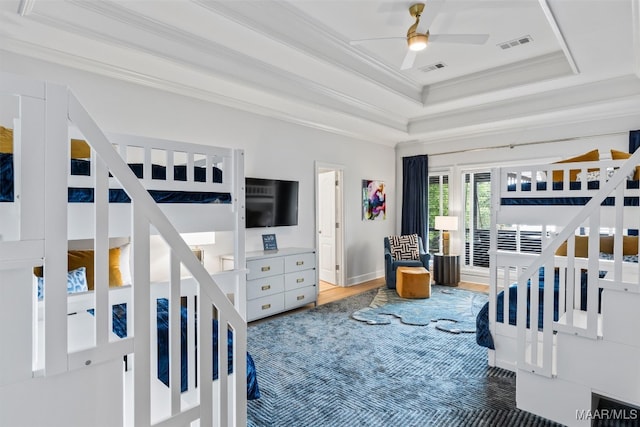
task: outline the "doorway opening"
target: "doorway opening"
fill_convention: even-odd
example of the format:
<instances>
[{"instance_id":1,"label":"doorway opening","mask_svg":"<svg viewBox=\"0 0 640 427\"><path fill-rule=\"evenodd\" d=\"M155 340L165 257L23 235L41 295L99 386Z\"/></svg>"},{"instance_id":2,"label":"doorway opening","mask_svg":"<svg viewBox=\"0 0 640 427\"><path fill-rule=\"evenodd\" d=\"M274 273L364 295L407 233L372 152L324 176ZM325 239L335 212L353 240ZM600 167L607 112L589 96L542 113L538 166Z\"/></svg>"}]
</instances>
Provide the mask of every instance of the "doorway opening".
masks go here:
<instances>
[{"instance_id":1,"label":"doorway opening","mask_svg":"<svg viewBox=\"0 0 640 427\"><path fill-rule=\"evenodd\" d=\"M344 240L343 189L343 170L341 166L316 162L316 236L317 261L320 293L336 286L345 286Z\"/></svg>"}]
</instances>

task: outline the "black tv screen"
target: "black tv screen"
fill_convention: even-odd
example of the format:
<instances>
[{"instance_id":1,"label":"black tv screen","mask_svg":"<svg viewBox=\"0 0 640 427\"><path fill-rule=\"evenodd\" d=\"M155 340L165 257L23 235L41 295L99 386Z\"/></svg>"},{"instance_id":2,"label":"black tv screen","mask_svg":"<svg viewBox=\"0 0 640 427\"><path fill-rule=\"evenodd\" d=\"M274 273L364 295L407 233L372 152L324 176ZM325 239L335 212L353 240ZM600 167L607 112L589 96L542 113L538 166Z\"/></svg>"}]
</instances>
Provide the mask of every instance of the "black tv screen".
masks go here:
<instances>
[{"instance_id":1,"label":"black tv screen","mask_svg":"<svg viewBox=\"0 0 640 427\"><path fill-rule=\"evenodd\" d=\"M298 224L298 181L293 181L270 179L251 178L246 177L246 228L282 226L290 226Z\"/></svg>"}]
</instances>

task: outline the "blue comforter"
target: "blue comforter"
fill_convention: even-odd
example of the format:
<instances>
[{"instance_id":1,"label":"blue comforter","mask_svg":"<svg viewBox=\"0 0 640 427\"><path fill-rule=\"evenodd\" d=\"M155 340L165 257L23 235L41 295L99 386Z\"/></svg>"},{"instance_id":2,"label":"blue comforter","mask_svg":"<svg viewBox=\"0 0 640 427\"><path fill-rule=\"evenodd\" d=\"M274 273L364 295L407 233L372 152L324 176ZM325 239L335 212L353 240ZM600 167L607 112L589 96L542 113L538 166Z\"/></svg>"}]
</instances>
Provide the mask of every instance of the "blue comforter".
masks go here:
<instances>
[{"instance_id":1,"label":"blue comforter","mask_svg":"<svg viewBox=\"0 0 640 427\"><path fill-rule=\"evenodd\" d=\"M476 340L477 344L491 349L495 349L494 342L489 329L489 303L486 303L476 317ZM512 284L508 290L508 323L511 325L516 325L517 310L517 284ZM553 320L558 321L559 287L559 270L555 268L554 281L554 307ZM581 282L580 286L581 298L581 310L586 310L587 298L587 270L581 271ZM497 307L496 320L500 323L504 323L504 291L498 294L497 299ZM544 268L540 268L539 275L539 281L538 298L541 303L544 299ZM527 283L527 329L530 325L530 301L531 283L529 280ZM538 328L542 330L544 308L542 304L538 304ZM605 272L600 272L600 278L604 277Z\"/></svg>"},{"instance_id":2,"label":"blue comforter","mask_svg":"<svg viewBox=\"0 0 640 427\"><path fill-rule=\"evenodd\" d=\"M157 323L158 363L157 367L158 377L165 385L169 386L169 308L167 299L162 298L157 300ZM188 387L188 374L187 335L188 331L187 324L187 308L181 306L181 391L186 391ZM248 400L258 399L260 395L255 364L248 352L246 355L247 395ZM126 319L127 315L126 304L113 305L113 332L121 338L127 337ZM218 379L219 372L218 363L218 321L213 318L213 380ZM233 332L227 331L228 353L228 374L233 373Z\"/></svg>"}]
</instances>

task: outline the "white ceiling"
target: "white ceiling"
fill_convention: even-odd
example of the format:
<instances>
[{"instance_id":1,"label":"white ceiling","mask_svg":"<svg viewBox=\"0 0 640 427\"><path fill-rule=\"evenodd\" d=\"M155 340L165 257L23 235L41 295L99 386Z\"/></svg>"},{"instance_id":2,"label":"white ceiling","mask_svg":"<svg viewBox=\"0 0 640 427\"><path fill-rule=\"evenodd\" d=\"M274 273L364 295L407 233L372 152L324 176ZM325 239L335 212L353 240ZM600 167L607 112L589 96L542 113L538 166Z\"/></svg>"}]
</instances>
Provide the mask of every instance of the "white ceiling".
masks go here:
<instances>
[{"instance_id":1,"label":"white ceiling","mask_svg":"<svg viewBox=\"0 0 640 427\"><path fill-rule=\"evenodd\" d=\"M556 113L556 119L581 114L588 108L605 111L640 94L639 70L640 25L638 0L428 0L422 19L430 22L430 34L489 34L488 41L481 46L431 42L425 51L419 52L412 70L399 69L407 50L405 35L414 20L409 14L410 0L292 0L288 1L180 0L89 1L85 0L4 0L0 2L0 51L17 53L306 125L389 145L499 127L506 122L522 123ZM504 50L500 45L527 37L531 41ZM397 37L354 45L349 41L382 37ZM445 67L424 71L435 64ZM24 17L17 12L26 6Z\"/></svg>"}]
</instances>

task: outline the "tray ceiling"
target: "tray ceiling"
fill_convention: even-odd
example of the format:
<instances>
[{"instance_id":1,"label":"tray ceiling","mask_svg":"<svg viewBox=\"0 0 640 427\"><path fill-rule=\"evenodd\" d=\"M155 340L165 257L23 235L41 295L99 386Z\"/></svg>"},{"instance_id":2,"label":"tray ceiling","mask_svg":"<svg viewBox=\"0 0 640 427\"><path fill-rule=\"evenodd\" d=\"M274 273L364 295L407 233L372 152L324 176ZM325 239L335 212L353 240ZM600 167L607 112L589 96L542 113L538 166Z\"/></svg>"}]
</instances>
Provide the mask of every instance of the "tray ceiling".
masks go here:
<instances>
[{"instance_id":1,"label":"tray ceiling","mask_svg":"<svg viewBox=\"0 0 640 427\"><path fill-rule=\"evenodd\" d=\"M638 0L428 0L422 18L431 22L430 34L488 34L487 43L476 45L430 42L425 50L418 53L412 69L400 70L407 50L406 31L415 20L408 13L412 2L384 0L210 1L202 0L126 1L46 0L0 1L0 53L25 55L302 124L389 145L481 129L504 122L524 120L558 108L564 110L606 104L640 93L637 71L638 23ZM374 40L354 45L350 41L394 36L392 40Z\"/></svg>"}]
</instances>

